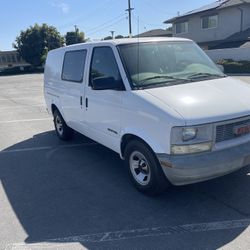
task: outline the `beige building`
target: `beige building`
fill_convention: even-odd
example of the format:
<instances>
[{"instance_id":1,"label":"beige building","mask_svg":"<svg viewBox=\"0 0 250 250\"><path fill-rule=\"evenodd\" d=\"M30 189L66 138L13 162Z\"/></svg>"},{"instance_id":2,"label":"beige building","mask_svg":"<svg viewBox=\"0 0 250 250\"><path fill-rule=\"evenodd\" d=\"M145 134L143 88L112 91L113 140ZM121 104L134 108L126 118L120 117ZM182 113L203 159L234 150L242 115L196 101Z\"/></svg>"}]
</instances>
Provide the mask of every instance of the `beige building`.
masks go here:
<instances>
[{"instance_id":1,"label":"beige building","mask_svg":"<svg viewBox=\"0 0 250 250\"><path fill-rule=\"evenodd\" d=\"M0 71L3 71L4 69L11 68L19 68L20 70L24 70L24 68L30 66L30 64L29 64L23 60L20 56L17 51L13 50L14 51L0 51Z\"/></svg>"}]
</instances>

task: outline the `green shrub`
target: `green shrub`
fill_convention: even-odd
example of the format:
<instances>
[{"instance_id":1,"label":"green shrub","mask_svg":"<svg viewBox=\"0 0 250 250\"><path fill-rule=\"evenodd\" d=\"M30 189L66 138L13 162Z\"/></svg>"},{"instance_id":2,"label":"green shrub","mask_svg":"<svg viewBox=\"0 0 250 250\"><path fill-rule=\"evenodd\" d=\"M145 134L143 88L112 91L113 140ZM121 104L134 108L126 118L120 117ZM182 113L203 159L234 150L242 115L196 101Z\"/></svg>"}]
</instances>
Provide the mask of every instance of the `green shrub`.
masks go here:
<instances>
[{"instance_id":1,"label":"green shrub","mask_svg":"<svg viewBox=\"0 0 250 250\"><path fill-rule=\"evenodd\" d=\"M231 59L224 59L217 62L217 64L224 66L225 73L250 73L250 61L243 60L241 61L235 61Z\"/></svg>"},{"instance_id":2,"label":"green shrub","mask_svg":"<svg viewBox=\"0 0 250 250\"><path fill-rule=\"evenodd\" d=\"M11 67L3 69L0 72L0 76L11 75L24 74L39 73L43 73L44 69L45 68L39 67L35 67L37 68L30 66L26 66L24 67Z\"/></svg>"}]
</instances>

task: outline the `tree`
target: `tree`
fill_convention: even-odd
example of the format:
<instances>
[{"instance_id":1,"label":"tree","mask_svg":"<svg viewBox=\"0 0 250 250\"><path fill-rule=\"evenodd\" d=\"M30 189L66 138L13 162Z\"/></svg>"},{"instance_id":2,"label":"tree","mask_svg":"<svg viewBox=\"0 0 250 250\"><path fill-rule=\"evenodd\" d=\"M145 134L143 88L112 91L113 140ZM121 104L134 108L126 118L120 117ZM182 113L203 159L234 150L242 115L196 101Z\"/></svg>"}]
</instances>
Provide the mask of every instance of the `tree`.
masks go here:
<instances>
[{"instance_id":1,"label":"tree","mask_svg":"<svg viewBox=\"0 0 250 250\"><path fill-rule=\"evenodd\" d=\"M77 43L81 43L85 42L85 37L84 32L79 32L79 30L77 27L75 31L73 31L67 32L65 36L66 45L77 44Z\"/></svg>"},{"instance_id":2,"label":"tree","mask_svg":"<svg viewBox=\"0 0 250 250\"><path fill-rule=\"evenodd\" d=\"M113 39L112 36L108 36L104 38L102 39L104 40L109 40Z\"/></svg>"},{"instance_id":3,"label":"tree","mask_svg":"<svg viewBox=\"0 0 250 250\"><path fill-rule=\"evenodd\" d=\"M36 67L41 65L45 62L46 56L49 50L55 49L64 45L64 38L60 34L55 27L44 24L40 25L36 24L34 26L30 26L27 30L21 31L19 36L15 39L14 48L16 48L21 57L27 62Z\"/></svg>"},{"instance_id":4,"label":"tree","mask_svg":"<svg viewBox=\"0 0 250 250\"><path fill-rule=\"evenodd\" d=\"M117 35L116 37L115 35L115 39L121 39L125 37L121 35Z\"/></svg>"}]
</instances>

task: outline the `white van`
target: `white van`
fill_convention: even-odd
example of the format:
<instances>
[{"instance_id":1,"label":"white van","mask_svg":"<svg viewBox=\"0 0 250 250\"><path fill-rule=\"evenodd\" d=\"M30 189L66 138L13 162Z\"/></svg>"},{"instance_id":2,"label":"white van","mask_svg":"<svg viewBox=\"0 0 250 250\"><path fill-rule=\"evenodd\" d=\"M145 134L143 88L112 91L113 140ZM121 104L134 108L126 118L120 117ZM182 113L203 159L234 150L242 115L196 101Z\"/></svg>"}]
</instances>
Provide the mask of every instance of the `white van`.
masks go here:
<instances>
[{"instance_id":1,"label":"white van","mask_svg":"<svg viewBox=\"0 0 250 250\"><path fill-rule=\"evenodd\" d=\"M141 38L139 39L124 39L74 45L50 51L46 62L44 82L44 94L48 109L53 115L56 132L60 139L66 140L71 139L74 130L79 132L120 154L121 158L124 159L132 180L136 187L141 191L148 194L155 194L161 192L171 183L175 185L183 185L203 181L230 173L250 163L250 85L226 76L192 40L173 38Z\"/></svg>"}]
</instances>

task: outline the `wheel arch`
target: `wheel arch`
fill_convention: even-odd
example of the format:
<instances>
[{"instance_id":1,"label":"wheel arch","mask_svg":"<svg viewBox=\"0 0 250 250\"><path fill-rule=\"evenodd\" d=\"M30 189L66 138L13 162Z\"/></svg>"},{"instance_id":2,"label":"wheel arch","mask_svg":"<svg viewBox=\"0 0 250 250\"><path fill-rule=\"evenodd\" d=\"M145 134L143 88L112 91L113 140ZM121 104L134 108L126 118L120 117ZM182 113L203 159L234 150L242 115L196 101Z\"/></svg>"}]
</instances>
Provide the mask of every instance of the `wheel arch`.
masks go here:
<instances>
[{"instance_id":1,"label":"wheel arch","mask_svg":"<svg viewBox=\"0 0 250 250\"><path fill-rule=\"evenodd\" d=\"M53 102L51 105L51 109L52 115L56 109L57 110L61 113L57 107Z\"/></svg>"},{"instance_id":2,"label":"wheel arch","mask_svg":"<svg viewBox=\"0 0 250 250\"><path fill-rule=\"evenodd\" d=\"M51 105L50 109L51 107L51 112L53 116L55 110L58 110L59 114L60 113L64 120L65 120L64 114L61 108L58 108L61 106L56 104L57 103L52 102Z\"/></svg>"},{"instance_id":3,"label":"wheel arch","mask_svg":"<svg viewBox=\"0 0 250 250\"><path fill-rule=\"evenodd\" d=\"M131 133L124 133L121 138L120 147L120 155L122 159L124 159L124 155L125 149L129 142L133 140L138 140L142 142L148 146L152 151L152 152L157 153L162 153L164 152L161 146L152 139L150 137L142 135L143 134L138 135L140 134L133 133L129 132Z\"/></svg>"}]
</instances>

